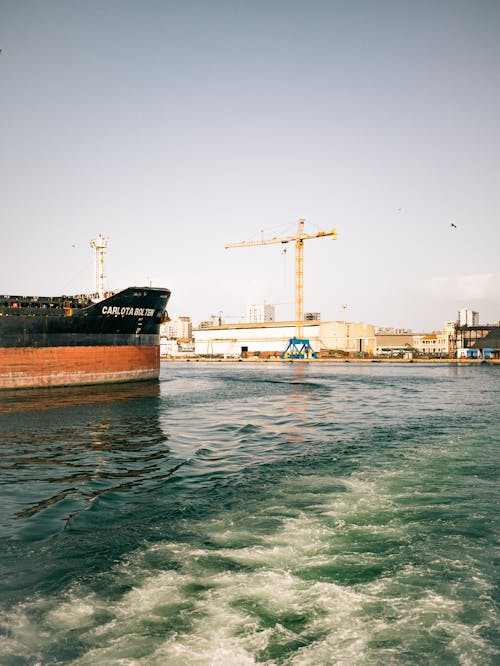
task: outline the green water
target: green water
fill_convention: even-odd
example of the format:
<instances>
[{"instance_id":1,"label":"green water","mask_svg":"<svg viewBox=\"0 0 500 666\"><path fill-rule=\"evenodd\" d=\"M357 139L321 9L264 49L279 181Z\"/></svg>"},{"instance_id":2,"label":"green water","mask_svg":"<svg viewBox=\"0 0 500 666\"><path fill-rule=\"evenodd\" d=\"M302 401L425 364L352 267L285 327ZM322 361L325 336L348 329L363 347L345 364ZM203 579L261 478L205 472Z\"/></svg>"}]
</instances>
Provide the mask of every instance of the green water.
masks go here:
<instances>
[{"instance_id":1,"label":"green water","mask_svg":"<svg viewBox=\"0 0 500 666\"><path fill-rule=\"evenodd\" d=\"M499 483L498 479L500 368L408 365L222 364L163 364L160 384L5 393L0 396L0 601L0 663L5 666L92 665L381 665L440 664L480 666L500 663L498 584Z\"/></svg>"}]
</instances>

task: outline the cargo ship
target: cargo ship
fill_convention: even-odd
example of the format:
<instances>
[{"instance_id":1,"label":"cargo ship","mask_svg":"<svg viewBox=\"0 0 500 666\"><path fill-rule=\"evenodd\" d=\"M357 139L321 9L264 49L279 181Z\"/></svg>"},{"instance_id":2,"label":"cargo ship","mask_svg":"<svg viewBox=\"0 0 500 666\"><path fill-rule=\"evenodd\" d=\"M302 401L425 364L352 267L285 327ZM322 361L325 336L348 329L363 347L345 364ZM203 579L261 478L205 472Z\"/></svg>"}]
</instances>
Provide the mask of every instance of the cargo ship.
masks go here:
<instances>
[{"instance_id":1,"label":"cargo ship","mask_svg":"<svg viewBox=\"0 0 500 666\"><path fill-rule=\"evenodd\" d=\"M105 243L97 251L98 291L90 295L48 297L34 296L0 296L0 389L9 389L97 384L156 379L160 376L159 335L161 321L167 320L166 309L171 290L154 287L131 287L107 295L103 290L102 256Z\"/></svg>"},{"instance_id":2,"label":"cargo ship","mask_svg":"<svg viewBox=\"0 0 500 666\"><path fill-rule=\"evenodd\" d=\"M159 378L159 327L164 318L170 290L148 287L130 287L95 303L87 296L55 297L0 296L0 388L31 388L35 387L118 382Z\"/></svg>"}]
</instances>

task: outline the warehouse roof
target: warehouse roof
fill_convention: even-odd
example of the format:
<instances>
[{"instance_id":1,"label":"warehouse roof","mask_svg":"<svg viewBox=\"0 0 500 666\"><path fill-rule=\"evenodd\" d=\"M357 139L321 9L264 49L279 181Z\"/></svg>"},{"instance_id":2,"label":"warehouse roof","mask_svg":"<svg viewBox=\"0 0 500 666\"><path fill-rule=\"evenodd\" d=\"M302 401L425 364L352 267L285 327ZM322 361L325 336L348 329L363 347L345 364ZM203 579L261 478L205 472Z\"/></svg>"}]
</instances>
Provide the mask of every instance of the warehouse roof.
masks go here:
<instances>
[{"instance_id":1,"label":"warehouse roof","mask_svg":"<svg viewBox=\"0 0 500 666\"><path fill-rule=\"evenodd\" d=\"M486 336L475 342L472 348L481 349L489 349L487 348L496 349L500 349L500 329L495 330L491 330Z\"/></svg>"}]
</instances>

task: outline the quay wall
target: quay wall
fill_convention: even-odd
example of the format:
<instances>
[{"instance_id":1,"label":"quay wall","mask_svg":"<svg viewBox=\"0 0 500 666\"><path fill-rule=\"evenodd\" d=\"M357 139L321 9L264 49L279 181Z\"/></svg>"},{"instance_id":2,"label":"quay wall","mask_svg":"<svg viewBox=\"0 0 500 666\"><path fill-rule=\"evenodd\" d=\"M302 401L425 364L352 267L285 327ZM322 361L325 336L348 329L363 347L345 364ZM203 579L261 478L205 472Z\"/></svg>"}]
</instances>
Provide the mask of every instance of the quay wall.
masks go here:
<instances>
[{"instance_id":1,"label":"quay wall","mask_svg":"<svg viewBox=\"0 0 500 666\"><path fill-rule=\"evenodd\" d=\"M257 357L243 358L212 358L176 357L174 358L161 358L162 363L192 362L197 363L257 363L308 363L331 364L342 364L346 363L361 364L368 364L372 363L383 364L409 364L434 365L500 365L500 359L467 359L463 358L455 359L429 359L373 358L319 358L301 359L261 358Z\"/></svg>"}]
</instances>

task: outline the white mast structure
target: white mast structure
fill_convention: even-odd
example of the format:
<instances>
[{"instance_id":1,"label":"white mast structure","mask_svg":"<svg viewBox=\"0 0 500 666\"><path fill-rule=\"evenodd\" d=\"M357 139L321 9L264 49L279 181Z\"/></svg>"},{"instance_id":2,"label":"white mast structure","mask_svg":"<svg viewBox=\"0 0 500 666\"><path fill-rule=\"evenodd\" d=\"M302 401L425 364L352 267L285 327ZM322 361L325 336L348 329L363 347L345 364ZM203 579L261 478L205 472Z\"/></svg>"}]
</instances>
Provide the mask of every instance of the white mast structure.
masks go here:
<instances>
[{"instance_id":1,"label":"white mast structure","mask_svg":"<svg viewBox=\"0 0 500 666\"><path fill-rule=\"evenodd\" d=\"M104 300L104 258L105 250L108 244L109 239L104 237L100 233L98 237L90 242L90 247L95 250L95 289L98 300Z\"/></svg>"}]
</instances>

